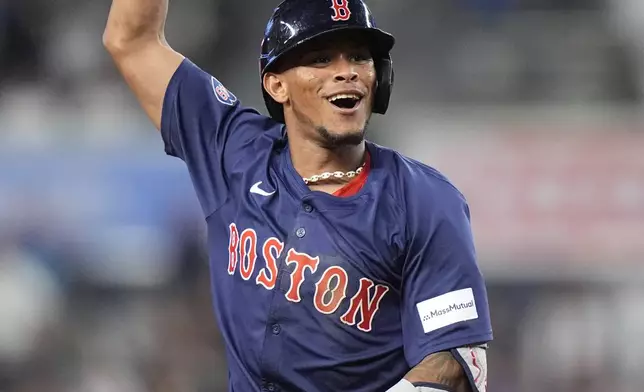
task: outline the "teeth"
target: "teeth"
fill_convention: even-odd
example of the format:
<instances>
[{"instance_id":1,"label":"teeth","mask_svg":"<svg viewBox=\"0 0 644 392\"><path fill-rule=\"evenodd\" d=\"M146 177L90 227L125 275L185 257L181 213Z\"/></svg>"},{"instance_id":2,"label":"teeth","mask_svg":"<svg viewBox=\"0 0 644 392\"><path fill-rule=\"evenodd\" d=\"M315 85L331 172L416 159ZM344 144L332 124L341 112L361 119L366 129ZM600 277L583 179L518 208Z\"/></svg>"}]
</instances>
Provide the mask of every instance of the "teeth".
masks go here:
<instances>
[{"instance_id":1,"label":"teeth","mask_svg":"<svg viewBox=\"0 0 644 392\"><path fill-rule=\"evenodd\" d=\"M329 101L332 102L339 99L349 99L360 100L360 98L358 95L354 94L337 94L339 95L335 95L329 98Z\"/></svg>"}]
</instances>

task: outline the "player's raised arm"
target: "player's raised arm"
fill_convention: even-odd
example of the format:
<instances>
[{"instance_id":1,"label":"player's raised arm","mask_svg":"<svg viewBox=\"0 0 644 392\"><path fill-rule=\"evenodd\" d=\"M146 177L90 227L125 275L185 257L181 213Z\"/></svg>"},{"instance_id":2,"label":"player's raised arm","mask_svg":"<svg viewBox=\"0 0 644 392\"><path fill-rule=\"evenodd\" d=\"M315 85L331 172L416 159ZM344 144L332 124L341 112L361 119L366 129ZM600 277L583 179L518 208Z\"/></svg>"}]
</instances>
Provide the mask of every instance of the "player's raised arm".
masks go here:
<instances>
[{"instance_id":1,"label":"player's raised arm","mask_svg":"<svg viewBox=\"0 0 644 392\"><path fill-rule=\"evenodd\" d=\"M236 96L214 77L168 46L164 36L164 27L168 9L168 0L113 0L104 36L104 43L122 74L149 117L160 132L164 143L165 152L184 161L188 169L205 215L209 215L218 208L228 199L229 174L244 157L256 155L252 142L256 137L265 134L266 129L274 129L279 135L280 129L277 124L249 108L242 106Z\"/></svg>"},{"instance_id":2,"label":"player's raised arm","mask_svg":"<svg viewBox=\"0 0 644 392\"><path fill-rule=\"evenodd\" d=\"M168 7L168 0L113 0L106 28L103 37L103 43L114 60L117 67L132 90L143 108L156 127L160 130L163 101L167 86L172 76L183 60L183 56L175 51L167 44L164 34L164 28Z\"/></svg>"}]
</instances>

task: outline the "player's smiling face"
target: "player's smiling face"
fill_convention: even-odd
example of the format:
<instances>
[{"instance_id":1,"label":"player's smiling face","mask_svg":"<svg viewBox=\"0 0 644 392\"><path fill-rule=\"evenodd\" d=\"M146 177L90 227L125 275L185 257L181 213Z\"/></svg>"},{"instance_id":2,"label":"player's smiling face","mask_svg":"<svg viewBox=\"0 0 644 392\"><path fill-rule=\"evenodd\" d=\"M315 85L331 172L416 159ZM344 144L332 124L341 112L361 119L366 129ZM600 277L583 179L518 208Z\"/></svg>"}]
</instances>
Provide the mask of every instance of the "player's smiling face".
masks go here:
<instances>
[{"instance_id":1,"label":"player's smiling face","mask_svg":"<svg viewBox=\"0 0 644 392\"><path fill-rule=\"evenodd\" d=\"M372 112L373 92L375 87L376 73L373 60L366 42L353 32L332 34L304 45L289 56L285 62L285 70L276 77L280 79L281 94L277 100L283 104L287 125L301 130L322 143L332 147L360 143L363 139L366 126Z\"/></svg>"}]
</instances>

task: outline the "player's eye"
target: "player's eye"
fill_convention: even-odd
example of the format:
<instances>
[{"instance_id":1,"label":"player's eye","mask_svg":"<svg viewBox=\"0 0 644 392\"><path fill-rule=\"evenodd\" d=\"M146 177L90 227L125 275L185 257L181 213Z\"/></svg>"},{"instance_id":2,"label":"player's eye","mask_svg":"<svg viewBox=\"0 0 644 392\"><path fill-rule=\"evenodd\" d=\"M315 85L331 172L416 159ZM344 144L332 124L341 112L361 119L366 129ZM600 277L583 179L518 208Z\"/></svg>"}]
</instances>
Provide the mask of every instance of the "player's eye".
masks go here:
<instances>
[{"instance_id":1,"label":"player's eye","mask_svg":"<svg viewBox=\"0 0 644 392\"><path fill-rule=\"evenodd\" d=\"M370 53L366 51L364 52L360 51L362 52L357 52L351 55L351 60L355 62L362 63L372 60L372 57Z\"/></svg>"},{"instance_id":2,"label":"player's eye","mask_svg":"<svg viewBox=\"0 0 644 392\"><path fill-rule=\"evenodd\" d=\"M314 65L323 65L327 64L331 62L331 57L327 55L322 54L318 54L311 57L310 63Z\"/></svg>"}]
</instances>

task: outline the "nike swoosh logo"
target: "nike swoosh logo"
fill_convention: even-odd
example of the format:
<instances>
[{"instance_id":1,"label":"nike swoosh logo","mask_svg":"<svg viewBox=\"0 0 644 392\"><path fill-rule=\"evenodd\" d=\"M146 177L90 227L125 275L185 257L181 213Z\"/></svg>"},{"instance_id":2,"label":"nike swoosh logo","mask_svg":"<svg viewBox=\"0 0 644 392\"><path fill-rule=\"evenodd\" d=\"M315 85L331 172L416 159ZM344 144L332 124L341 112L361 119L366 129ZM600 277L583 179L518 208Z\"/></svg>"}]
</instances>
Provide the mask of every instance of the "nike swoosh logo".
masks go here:
<instances>
[{"instance_id":1,"label":"nike swoosh logo","mask_svg":"<svg viewBox=\"0 0 644 392\"><path fill-rule=\"evenodd\" d=\"M250 188L250 192L253 193L263 196L270 196L274 194L275 192L276 191L268 192L264 190L259 187L262 183L262 181L260 181L256 183Z\"/></svg>"}]
</instances>

